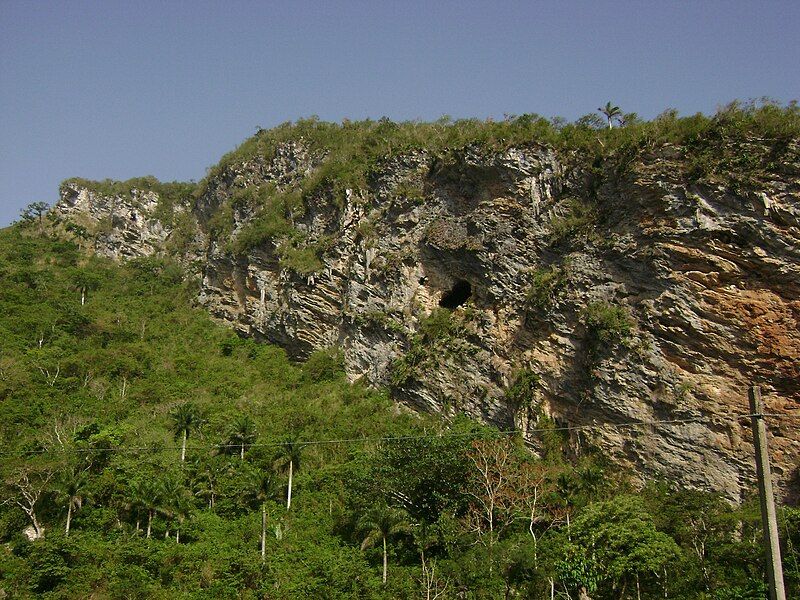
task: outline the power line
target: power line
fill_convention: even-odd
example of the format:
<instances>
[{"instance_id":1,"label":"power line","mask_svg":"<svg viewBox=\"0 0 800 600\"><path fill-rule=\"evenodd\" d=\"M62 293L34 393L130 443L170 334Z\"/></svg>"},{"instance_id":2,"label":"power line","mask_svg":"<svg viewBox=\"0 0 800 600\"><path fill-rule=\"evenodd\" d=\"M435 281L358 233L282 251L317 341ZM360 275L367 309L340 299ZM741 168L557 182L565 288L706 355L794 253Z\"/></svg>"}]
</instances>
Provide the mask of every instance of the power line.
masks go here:
<instances>
[{"instance_id":1,"label":"power line","mask_svg":"<svg viewBox=\"0 0 800 600\"><path fill-rule=\"evenodd\" d=\"M317 439L288 441L279 441L244 444L246 448L276 448L295 443L306 446L373 444L401 441L410 441L443 438L467 438L476 436L476 432L462 433L447 433L416 435L348 438ZM635 421L616 423L594 424L537 428L522 430L518 429L493 431L492 434L499 435L530 434L552 432L564 432L609 429L626 429L643 426L674 425L707 422L703 417L665 420ZM0 451L0 456L32 456L65 453L136 452L153 453L174 450L181 450L182 446L156 445L152 446L121 446L97 448L48 448L26 451ZM210 444L187 446L186 451L239 449L243 444ZM735 420L757 416L752 414L733 415ZM775 417L800 416L796 415L761 414L765 417Z\"/></svg>"}]
</instances>

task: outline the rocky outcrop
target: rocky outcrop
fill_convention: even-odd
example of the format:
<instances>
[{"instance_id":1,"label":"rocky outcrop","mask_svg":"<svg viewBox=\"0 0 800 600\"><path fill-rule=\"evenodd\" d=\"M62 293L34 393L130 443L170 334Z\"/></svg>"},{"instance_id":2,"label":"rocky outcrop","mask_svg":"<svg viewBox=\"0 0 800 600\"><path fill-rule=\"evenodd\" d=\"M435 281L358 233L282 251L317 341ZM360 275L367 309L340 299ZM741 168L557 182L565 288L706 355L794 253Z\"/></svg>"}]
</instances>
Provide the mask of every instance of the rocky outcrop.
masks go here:
<instances>
[{"instance_id":1,"label":"rocky outcrop","mask_svg":"<svg viewBox=\"0 0 800 600\"><path fill-rule=\"evenodd\" d=\"M291 191L325 159L303 147L302 141L281 145L270 159L229 165L214 176L192 209L199 227L191 243L203 247L200 304L242 334L280 344L297 360L330 345L342 348L347 376L390 388L395 398L413 408L450 414L462 411L505 428L521 428L535 448L540 426L553 422L562 428L574 453L596 448L643 476L659 475L691 486L719 490L736 500L752 483L753 468L746 395L751 382L760 383L772 418L774 469L785 494L796 493L800 439L792 417L800 416L800 214L797 152L781 172L744 186L697 181L687 175L681 148L664 146L625 164L612 160L598 166L535 143L492 152L469 146L442 159L421 150L388 159L371 172L366 189L317 187L296 206ZM124 202L68 187L57 209L65 216L88 215L99 223L111 217L111 227L96 238L97 251L123 259L164 250L170 231L153 218L153 193L136 194Z\"/></svg>"},{"instance_id":2,"label":"rocky outcrop","mask_svg":"<svg viewBox=\"0 0 800 600\"><path fill-rule=\"evenodd\" d=\"M159 201L159 196L155 191L132 189L129 194L104 194L77 183L68 181L61 185L60 200L56 207L58 214L67 221L84 227L91 236L95 252L101 255L122 260L151 255L163 249L172 230L155 216Z\"/></svg>"}]
</instances>

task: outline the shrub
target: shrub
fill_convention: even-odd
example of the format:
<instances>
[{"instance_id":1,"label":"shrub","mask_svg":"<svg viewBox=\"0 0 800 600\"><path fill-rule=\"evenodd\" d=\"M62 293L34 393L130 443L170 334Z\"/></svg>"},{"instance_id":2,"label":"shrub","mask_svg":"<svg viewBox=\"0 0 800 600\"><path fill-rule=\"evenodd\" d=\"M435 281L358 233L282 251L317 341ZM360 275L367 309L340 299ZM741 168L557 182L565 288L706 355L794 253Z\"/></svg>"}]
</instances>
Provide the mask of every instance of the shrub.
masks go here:
<instances>
[{"instance_id":1,"label":"shrub","mask_svg":"<svg viewBox=\"0 0 800 600\"><path fill-rule=\"evenodd\" d=\"M534 399L535 392L541 380L540 376L527 369L522 369L516 376L513 383L507 390L505 396L507 402L518 410L524 408L528 408L532 406Z\"/></svg>"},{"instance_id":2,"label":"shrub","mask_svg":"<svg viewBox=\"0 0 800 600\"><path fill-rule=\"evenodd\" d=\"M602 353L610 350L620 344L626 343L630 338L633 326L633 321L628 311L625 307L601 301L590 303L584 311L583 316L587 331L587 340L590 354L596 357Z\"/></svg>"},{"instance_id":3,"label":"shrub","mask_svg":"<svg viewBox=\"0 0 800 600\"><path fill-rule=\"evenodd\" d=\"M564 269L555 265L551 265L550 267L537 269L532 273L531 283L526 294L526 305L531 309L541 311L547 313L552 307L554 302L565 286L567 281L567 275Z\"/></svg>"},{"instance_id":4,"label":"shrub","mask_svg":"<svg viewBox=\"0 0 800 600\"><path fill-rule=\"evenodd\" d=\"M550 243L555 244L564 243L590 231L594 225L597 219L596 214L592 206L584 201L576 198L571 198L566 201L565 205L566 211L561 215L554 217L550 224Z\"/></svg>"},{"instance_id":5,"label":"shrub","mask_svg":"<svg viewBox=\"0 0 800 600\"><path fill-rule=\"evenodd\" d=\"M312 353L302 367L303 374L309 381L318 382L335 380L344 375L344 355L340 348L329 348L327 349L319 350Z\"/></svg>"}]
</instances>

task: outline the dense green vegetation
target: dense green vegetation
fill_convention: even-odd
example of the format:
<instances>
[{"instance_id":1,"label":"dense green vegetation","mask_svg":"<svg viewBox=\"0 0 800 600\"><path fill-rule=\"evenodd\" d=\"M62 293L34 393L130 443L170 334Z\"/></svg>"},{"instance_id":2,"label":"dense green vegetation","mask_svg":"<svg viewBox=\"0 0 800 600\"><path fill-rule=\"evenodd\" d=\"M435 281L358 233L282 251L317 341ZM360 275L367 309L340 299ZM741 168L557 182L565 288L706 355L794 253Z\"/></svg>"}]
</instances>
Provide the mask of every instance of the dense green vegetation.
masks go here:
<instances>
[{"instance_id":1,"label":"dense green vegetation","mask_svg":"<svg viewBox=\"0 0 800 600\"><path fill-rule=\"evenodd\" d=\"M397 412L384 396L343 380L339 352L319 352L301 366L290 363L279 348L241 340L191 306L193 287L177 267L163 260L141 259L122 267L80 254L74 243L48 238L34 222L0 232L0 331L3 341L0 369L2 502L0 509L0 588L11 597L94 598L452 598L549 597L577 597L582 588L593 598L763 598L759 520L752 505L734 509L715 495L652 484L638 492L597 455L569 460L561 434L542 416L539 460L516 438L457 416L445 421ZM787 578L796 592L800 512L782 508ZM619 331L624 315L605 305L586 315L599 340ZM419 343L452 335L457 325L443 308L424 322ZM527 403L539 378L523 371L509 390L509 398Z\"/></svg>"},{"instance_id":2,"label":"dense green vegetation","mask_svg":"<svg viewBox=\"0 0 800 600\"><path fill-rule=\"evenodd\" d=\"M82 253L74 243L50 236L41 212L33 209L20 226L0 231L0 437L0 596L59 598L551 598L693 598L723 600L764 598L760 523L754 503L733 507L716 495L651 482L641 490L589 448L578 458L568 450L565 435L542 413L533 454L518 436L476 424L453 410L445 417L416 416L394 407L385 394L345 382L338 351L317 352L303 365L290 363L279 348L239 338L191 305L197 286L168 260L147 258L120 266ZM280 259L300 272L314 271L318 252L294 228L308 197L326 187L339 195L347 187L366 187L377 162L422 147L443 159L472 143L492 150L537 140L590 157L615 156L621 169L629 158L661 144L680 143L694 177L727 177L735 165L739 177L756 177L773 168L800 132L797 106L730 106L712 117L666 114L647 124L627 114L624 127L611 127L611 104L605 122L585 118L571 125L527 115L498 122L442 120L431 124L372 121L332 124L310 119L259 132L210 171L209 178L242 161L270 159L278 142L300 139L322 157L320 167L289 190L253 186L235 194L211 224L223 237L233 209L258 204L260 212L234 243L236 252L278 237ZM463 335L463 321L441 308L425 318L407 356L394 365L394 383L406 383ZM593 357L628 341L635 324L623 306L597 302L582 315ZM780 508L786 577L791 595L800 596L800 510ZM569 264L533 272L527 300L531 311L543 314L560 297ZM162 184L148 178L126 182L82 182L106 194L153 188L167 198L164 210L209 185ZM522 370L507 390L508 402L531 406L539 375ZM576 202L560 222L562 238L582 232L593 213ZM752 139L769 140L765 154L736 153L736 148ZM390 327L380 312L369 320Z\"/></svg>"},{"instance_id":3,"label":"dense green vegetation","mask_svg":"<svg viewBox=\"0 0 800 600\"><path fill-rule=\"evenodd\" d=\"M321 166L301 182L300 190L308 195L326 185L341 193L345 188L367 189L369 174L376 165L391 157L422 149L446 159L449 153L473 144L491 150L500 150L516 145L535 142L548 144L558 149L574 151L597 158L615 156L629 160L635 155L664 144L684 146L692 171L698 176L729 176L733 171L753 174L775 166L792 141L800 137L800 108L795 102L782 106L768 100L747 103L735 102L721 108L712 116L700 114L681 118L675 110L668 110L651 121L642 121L634 114L625 115L620 127L608 128L598 114L589 114L571 123L559 118L547 119L535 114L511 115L501 121L470 119L453 120L446 116L433 123L412 121L394 122L388 119L356 121L345 120L340 124L320 121L314 117L284 124L269 130L261 129L209 170L207 177L199 185L197 194L203 193L209 181L230 167L254 160L271 161L279 143L301 140L311 152L324 156ZM766 143L762 153L741 153L735 145L756 140Z\"/></svg>"}]
</instances>

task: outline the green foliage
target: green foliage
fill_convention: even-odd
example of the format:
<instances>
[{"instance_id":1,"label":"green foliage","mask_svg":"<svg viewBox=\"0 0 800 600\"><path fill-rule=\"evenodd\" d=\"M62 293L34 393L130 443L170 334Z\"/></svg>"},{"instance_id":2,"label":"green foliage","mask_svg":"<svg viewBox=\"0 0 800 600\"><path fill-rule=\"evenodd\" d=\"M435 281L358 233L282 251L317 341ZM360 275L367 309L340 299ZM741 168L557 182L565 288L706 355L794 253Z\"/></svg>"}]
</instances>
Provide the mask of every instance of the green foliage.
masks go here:
<instances>
[{"instance_id":1,"label":"green foliage","mask_svg":"<svg viewBox=\"0 0 800 600\"><path fill-rule=\"evenodd\" d=\"M574 589L585 587L591 594L599 589L605 590L603 597L626 585L632 586L635 580L649 577L657 578L666 566L677 561L680 553L676 542L667 535L657 530L652 518L646 511L640 498L629 496L620 496L609 501L590 505L572 524L569 537L564 548L564 558L558 563L557 568L566 585Z\"/></svg>"},{"instance_id":2,"label":"green foliage","mask_svg":"<svg viewBox=\"0 0 800 600\"><path fill-rule=\"evenodd\" d=\"M121 197L132 199L135 190L143 192L155 192L159 198L157 207L152 216L169 226L173 226L175 222L175 207L179 205L188 206L196 188L196 184L188 182L161 182L153 176L145 176L122 181L107 179L100 181L89 180L81 178L71 178L62 182L61 186L73 186L87 189L99 195L109 197Z\"/></svg>"},{"instance_id":3,"label":"green foliage","mask_svg":"<svg viewBox=\"0 0 800 600\"><path fill-rule=\"evenodd\" d=\"M489 153L529 143L542 143L586 157L590 165L595 157L629 164L632 157L666 144L681 145L687 149L686 161L687 173L696 178L751 177L780 164L781 158L791 151L791 141L800 136L800 109L795 102L782 106L767 99L746 103L734 102L710 116L699 114L680 118L676 111L667 111L652 121L644 122L633 113L622 115L618 107L609 104L599 110L608 118L604 121L596 112L569 124L558 118L549 120L534 114L512 115L501 121L472 119L455 120L444 118L432 123L414 121L394 122L387 119L326 123L315 117L284 123L270 130L261 129L209 170L207 176L193 192L198 197L205 193L211 180L236 166L253 161L267 163L272 160L279 144L298 141L321 161L319 166L301 180L293 191L306 199L325 191L332 192L342 203L346 189L367 190L371 175L385 160L421 149L442 158L469 145ZM416 203L424 201L425 193L417 182L400 183L394 194L397 199L408 199ZM760 142L749 151L743 152L744 146L755 139ZM606 127L613 120L619 121L619 127Z\"/></svg>"},{"instance_id":4,"label":"green foliage","mask_svg":"<svg viewBox=\"0 0 800 600\"><path fill-rule=\"evenodd\" d=\"M319 350L312 353L304 364L302 368L304 376L309 382L332 381L341 378L344 374L344 355L340 348L330 348L323 350Z\"/></svg>"},{"instance_id":5,"label":"green foliage","mask_svg":"<svg viewBox=\"0 0 800 600\"><path fill-rule=\"evenodd\" d=\"M584 201L574 198L569 198L565 204L565 211L560 215L554 216L550 223L550 242L553 244L560 244L568 242L582 235L586 235L592 232L594 226L597 218L593 207Z\"/></svg>"},{"instance_id":6,"label":"green foliage","mask_svg":"<svg viewBox=\"0 0 800 600\"><path fill-rule=\"evenodd\" d=\"M230 237L233 224L233 209L246 206L255 210L255 214L228 244L231 251L237 254L244 254L270 242L278 254L281 265L303 275L319 271L323 266L318 256L325 250L325 240L321 240L316 243L309 243L306 234L295 228L294 221L302 217L305 211L305 206L300 191L295 189L287 192L278 192L274 185L268 184L254 188L250 187L238 189L234 195L232 204L214 215L210 224L211 232L218 238Z\"/></svg>"},{"instance_id":7,"label":"green foliage","mask_svg":"<svg viewBox=\"0 0 800 600\"><path fill-rule=\"evenodd\" d=\"M392 384L399 387L414 377L418 369L432 366L442 356L450 356L459 349L465 350L462 339L465 332L463 325L460 321L454 318L452 312L445 308L436 308L429 315L420 320L418 331L411 340L409 348L405 355L395 362L392 371Z\"/></svg>"},{"instance_id":8,"label":"green foliage","mask_svg":"<svg viewBox=\"0 0 800 600\"><path fill-rule=\"evenodd\" d=\"M587 331L587 342L590 356L597 358L606 352L610 351L618 345L627 343L631 336L634 324L632 317L625 307L602 301L590 303L583 312L583 318Z\"/></svg>"},{"instance_id":9,"label":"green foliage","mask_svg":"<svg viewBox=\"0 0 800 600\"><path fill-rule=\"evenodd\" d=\"M340 351L315 352L303 365L292 364L281 349L240 338L191 306L193 293L174 264L159 258L138 259L122 266L81 254L75 244L34 236L28 227L0 231L0 335L4 341L0 358L0 437L4 449L0 464L0 590L14 598L369 598L425 597L429 590L454 590L468 598L549 597L551 579L558 595L587 586L596 598L634 597L637 580L644 599L669 598L747 598L763 592L758 513L751 504L733 508L713 495L651 486L636 494L620 475L592 455L572 464L563 452L564 438L543 414L536 423L544 461L535 459L517 439L462 417L443 420L398 410L380 393L345 382ZM439 309L421 321L415 343L422 368L446 352L464 352L466 328L459 314ZM788 590L797 596L798 515L785 507L782 511ZM508 389L508 401L523 404L535 398L537 374L522 370ZM613 342L624 319L606 306L586 321ZM45 537L30 543L21 532L33 522L25 512L23 489L37 494L34 511ZM494 518L503 526L487 531L487 490L496 490ZM383 533L387 533L387 583L382 578ZM177 460L185 431L189 433L186 462ZM292 468L293 504L287 511L289 464ZM82 307L77 288L85 285L92 291ZM68 513L72 518L69 536L64 535ZM265 557L261 560L263 514Z\"/></svg>"},{"instance_id":10,"label":"green foliage","mask_svg":"<svg viewBox=\"0 0 800 600\"><path fill-rule=\"evenodd\" d=\"M609 130L612 127L613 121L617 120L618 122L622 120L622 112L618 106L614 106L609 100L604 107L598 108L598 111L602 113L606 117Z\"/></svg>"},{"instance_id":11,"label":"green foliage","mask_svg":"<svg viewBox=\"0 0 800 600\"><path fill-rule=\"evenodd\" d=\"M25 224L36 222L41 226L42 219L49 209L49 204L45 202L34 202L29 204L21 211L20 215L22 223Z\"/></svg>"},{"instance_id":12,"label":"green foliage","mask_svg":"<svg viewBox=\"0 0 800 600\"><path fill-rule=\"evenodd\" d=\"M526 305L531 309L546 314L551 310L555 301L566 285L568 280L567 268L551 265L550 267L537 269L531 274L531 282L526 295Z\"/></svg>"},{"instance_id":13,"label":"green foliage","mask_svg":"<svg viewBox=\"0 0 800 600\"><path fill-rule=\"evenodd\" d=\"M531 408L535 400L535 395L540 383L540 377L528 369L524 369L517 373L512 384L506 392L505 397L507 402L517 410L524 408Z\"/></svg>"}]
</instances>

